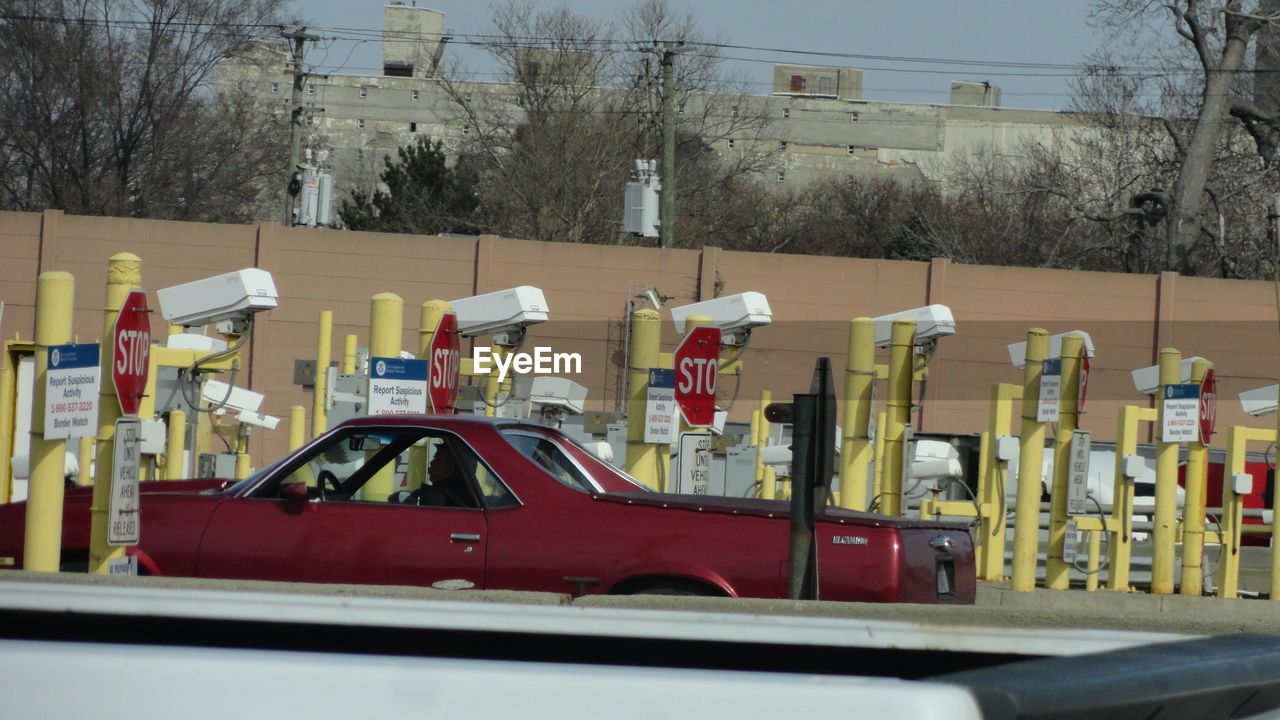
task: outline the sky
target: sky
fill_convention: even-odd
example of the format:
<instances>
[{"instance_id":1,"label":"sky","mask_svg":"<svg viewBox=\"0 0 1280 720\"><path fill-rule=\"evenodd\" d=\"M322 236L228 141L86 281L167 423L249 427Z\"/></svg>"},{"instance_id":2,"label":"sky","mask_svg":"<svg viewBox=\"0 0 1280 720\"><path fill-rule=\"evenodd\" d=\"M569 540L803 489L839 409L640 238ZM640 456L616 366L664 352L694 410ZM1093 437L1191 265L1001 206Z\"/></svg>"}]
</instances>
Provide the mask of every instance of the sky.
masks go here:
<instances>
[{"instance_id":1,"label":"sky","mask_svg":"<svg viewBox=\"0 0 1280 720\"><path fill-rule=\"evenodd\" d=\"M692 9L700 26L730 44L762 49L725 48L732 70L748 83L748 92L767 94L773 63L831 65L863 69L863 100L945 104L951 80L986 81L1000 87L1004 108L1066 109L1070 101L1069 76L1103 40L1102 32L1090 26L1087 0L824 0L668 0L675 10ZM369 34L381 30L383 0L298 0L293 9L317 33L331 38L308 49L307 62L320 72L378 74L380 66L380 43ZM468 0L418 0L417 4L446 14L446 31L456 37L491 33L491 3ZM564 5L581 14L612 21L632 3L609 0L545 0L539 5L548 9ZM480 73L493 71L480 50L453 45L448 60ZM813 52L860 56L838 57L809 54Z\"/></svg>"}]
</instances>

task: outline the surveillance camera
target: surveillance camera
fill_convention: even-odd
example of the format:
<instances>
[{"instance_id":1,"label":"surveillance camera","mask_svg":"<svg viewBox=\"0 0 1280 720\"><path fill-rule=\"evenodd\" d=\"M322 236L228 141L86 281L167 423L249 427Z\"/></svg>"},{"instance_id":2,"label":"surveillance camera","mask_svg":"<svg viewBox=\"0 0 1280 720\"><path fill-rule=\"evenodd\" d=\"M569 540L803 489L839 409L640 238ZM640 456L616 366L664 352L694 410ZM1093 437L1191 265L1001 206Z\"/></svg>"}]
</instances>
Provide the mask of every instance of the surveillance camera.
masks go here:
<instances>
[{"instance_id":1,"label":"surveillance camera","mask_svg":"<svg viewBox=\"0 0 1280 720\"><path fill-rule=\"evenodd\" d=\"M1060 357L1064 337L1074 334L1082 336L1084 347L1087 357L1091 358L1095 356L1093 344L1089 333L1079 330L1075 330L1050 336L1049 343L1048 358L1056 358ZM1025 367L1026 341L1007 345L1012 364L1017 368L1021 369Z\"/></svg>"},{"instance_id":2,"label":"surveillance camera","mask_svg":"<svg viewBox=\"0 0 1280 720\"><path fill-rule=\"evenodd\" d=\"M527 395L529 402L546 407L555 408L576 415L583 414L587 390L585 386L564 378L545 376L535 376L517 379L522 386L527 380L527 390L523 387L517 390L518 394Z\"/></svg>"},{"instance_id":3,"label":"surveillance camera","mask_svg":"<svg viewBox=\"0 0 1280 720\"><path fill-rule=\"evenodd\" d=\"M648 289L643 293L645 298L647 299L655 310L660 310L663 304L662 299L654 289Z\"/></svg>"},{"instance_id":4,"label":"surveillance camera","mask_svg":"<svg viewBox=\"0 0 1280 720\"><path fill-rule=\"evenodd\" d=\"M1238 393L1242 409L1247 414L1253 416L1260 416L1276 412L1277 408L1277 399L1280 394L1280 385L1274 384Z\"/></svg>"},{"instance_id":5,"label":"surveillance camera","mask_svg":"<svg viewBox=\"0 0 1280 720\"><path fill-rule=\"evenodd\" d=\"M203 385L201 392L202 400L213 406L238 411L245 411L256 414L265 398L263 394L241 388L230 386L226 383L215 380L208 380Z\"/></svg>"},{"instance_id":6,"label":"surveillance camera","mask_svg":"<svg viewBox=\"0 0 1280 720\"><path fill-rule=\"evenodd\" d=\"M261 269L249 268L159 290L157 295L165 321L171 324L185 326L202 326L226 320L247 321L252 314L277 307L278 294L270 273Z\"/></svg>"},{"instance_id":7,"label":"surveillance camera","mask_svg":"<svg viewBox=\"0 0 1280 720\"><path fill-rule=\"evenodd\" d=\"M260 427L269 430L275 430L281 419L277 417L244 410L239 412L236 416L236 421L240 423Z\"/></svg>"},{"instance_id":8,"label":"surveillance camera","mask_svg":"<svg viewBox=\"0 0 1280 720\"><path fill-rule=\"evenodd\" d=\"M1155 394L1160 387L1159 374L1159 366L1155 365L1132 371L1131 375L1136 389L1141 393L1150 395ZM1193 361L1204 359L1197 356L1191 358L1183 359L1181 362L1178 383L1188 383L1191 377Z\"/></svg>"},{"instance_id":9,"label":"surveillance camera","mask_svg":"<svg viewBox=\"0 0 1280 720\"><path fill-rule=\"evenodd\" d=\"M919 343L954 334L956 330L955 320L948 306L936 304L888 314L874 318L875 328L875 340L877 348L890 345L893 322L897 320L910 320L916 323L915 342Z\"/></svg>"},{"instance_id":10,"label":"surveillance camera","mask_svg":"<svg viewBox=\"0 0 1280 720\"><path fill-rule=\"evenodd\" d=\"M496 335L520 332L526 326L547 321L549 309L542 290L531 286L520 286L508 289L451 301L451 305L456 315L459 332L463 337L474 337L487 334ZM500 344L508 344L496 338Z\"/></svg>"},{"instance_id":11,"label":"surveillance camera","mask_svg":"<svg viewBox=\"0 0 1280 720\"><path fill-rule=\"evenodd\" d=\"M744 344L751 328L771 324L772 314L765 294L751 291L672 308L672 315L677 331L682 334L688 331L687 318L691 315L703 315L710 318L713 325L722 331L722 344L736 346Z\"/></svg>"}]
</instances>

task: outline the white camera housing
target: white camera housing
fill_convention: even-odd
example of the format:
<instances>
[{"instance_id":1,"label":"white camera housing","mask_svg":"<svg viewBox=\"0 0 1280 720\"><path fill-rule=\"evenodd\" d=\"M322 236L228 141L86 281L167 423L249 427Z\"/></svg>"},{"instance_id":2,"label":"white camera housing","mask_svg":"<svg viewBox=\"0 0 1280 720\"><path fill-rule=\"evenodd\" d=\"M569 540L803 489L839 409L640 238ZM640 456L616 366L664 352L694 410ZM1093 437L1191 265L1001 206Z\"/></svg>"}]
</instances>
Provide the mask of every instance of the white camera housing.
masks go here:
<instances>
[{"instance_id":1,"label":"white camera housing","mask_svg":"<svg viewBox=\"0 0 1280 720\"><path fill-rule=\"evenodd\" d=\"M1246 414L1253 416L1261 416L1276 412L1278 396L1280 396L1280 385L1274 384L1238 393L1242 409Z\"/></svg>"},{"instance_id":2,"label":"white camera housing","mask_svg":"<svg viewBox=\"0 0 1280 720\"><path fill-rule=\"evenodd\" d=\"M531 286L521 286L451 301L451 305L456 315L459 332L463 337L474 337L487 334L496 335L520 330L529 325L544 322L548 319L548 305L541 289Z\"/></svg>"},{"instance_id":3,"label":"white camera housing","mask_svg":"<svg viewBox=\"0 0 1280 720\"><path fill-rule=\"evenodd\" d=\"M1134 386L1141 393L1151 395L1156 393L1160 386L1159 377L1159 366L1155 365L1140 369L1131 371ZM1189 383L1192 372L1192 365L1194 361L1204 359L1198 356L1181 360L1178 383Z\"/></svg>"},{"instance_id":4,"label":"white camera housing","mask_svg":"<svg viewBox=\"0 0 1280 720\"><path fill-rule=\"evenodd\" d=\"M588 389L584 386L569 379L549 376L535 376L531 378L528 401L545 407L556 408L577 415L583 413Z\"/></svg>"},{"instance_id":5,"label":"white camera housing","mask_svg":"<svg viewBox=\"0 0 1280 720\"><path fill-rule=\"evenodd\" d=\"M956 324L950 308L946 305L936 304L893 313L874 318L875 326L875 340L877 348L890 345L893 322L897 320L910 320L916 323L915 342L919 343L955 334Z\"/></svg>"},{"instance_id":6,"label":"white camera housing","mask_svg":"<svg viewBox=\"0 0 1280 720\"><path fill-rule=\"evenodd\" d=\"M683 334L687 332L687 318L691 315L703 315L710 318L713 325L722 331L722 344L736 346L744 344L752 328L770 324L772 320L772 313L765 294L753 291L743 293L717 298L672 308L672 317L678 333Z\"/></svg>"},{"instance_id":7,"label":"white camera housing","mask_svg":"<svg viewBox=\"0 0 1280 720\"><path fill-rule=\"evenodd\" d=\"M218 380L207 380L203 385L201 392L203 400L214 406L221 406L226 409L256 413L265 399L265 395L249 390L232 386Z\"/></svg>"},{"instance_id":8,"label":"white camera housing","mask_svg":"<svg viewBox=\"0 0 1280 720\"><path fill-rule=\"evenodd\" d=\"M158 290L157 295L165 321L171 324L190 327L207 325L226 320L247 320L252 314L275 308L278 295L272 276L268 271L256 268L249 268Z\"/></svg>"},{"instance_id":9,"label":"white camera housing","mask_svg":"<svg viewBox=\"0 0 1280 720\"><path fill-rule=\"evenodd\" d=\"M1052 359L1061 357L1063 338L1073 334L1082 336L1086 356L1090 358L1095 356L1094 347L1088 331L1074 330L1053 335L1049 339L1049 348L1047 358ZM1015 368L1021 369L1025 367L1026 345L1026 340L1008 345L1010 359Z\"/></svg>"}]
</instances>

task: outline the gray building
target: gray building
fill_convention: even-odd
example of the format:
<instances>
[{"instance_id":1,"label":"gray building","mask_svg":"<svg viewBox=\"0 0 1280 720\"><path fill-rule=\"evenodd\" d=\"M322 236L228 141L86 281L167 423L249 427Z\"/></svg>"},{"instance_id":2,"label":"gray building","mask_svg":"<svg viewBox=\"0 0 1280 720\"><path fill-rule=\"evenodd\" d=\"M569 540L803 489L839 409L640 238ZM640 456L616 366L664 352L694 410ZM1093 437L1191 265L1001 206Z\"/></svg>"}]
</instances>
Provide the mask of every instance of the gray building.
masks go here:
<instances>
[{"instance_id":1,"label":"gray building","mask_svg":"<svg viewBox=\"0 0 1280 720\"><path fill-rule=\"evenodd\" d=\"M1016 160L1026 139L1049 139L1055 132L1076 127L1074 115L1051 111L1001 108L999 88L985 83L952 82L949 105L867 101L862 98L862 72L856 69L805 65L777 65L773 67L772 94L743 98L771 120L763 132L740 138L730 135L712 139L715 150L727 158L736 153L768 153L769 160L758 174L760 181L791 188L834 177L891 178L908 182L941 182L948 165L975 153L990 153ZM302 101L305 110L303 147L328 150L339 199L349 187L373 188L384 156L395 157L396 149L424 136L454 149L477 129L466 120L463 104L479 101L491 108L505 104L507 115L518 120L519 110L507 100L512 87L501 83L457 83L451 96L439 74L446 41L443 13L395 2L385 6L381 75L315 74L304 79ZM287 115L293 79L286 45L260 47L252 63L240 58L224 63L218 79L223 90L255 93L269 106ZM721 97L693 95L686 99L684 112L703 112L714 102L713 112L737 112L738 108ZM574 74L594 75L596 65L573 58ZM531 65L546 66L545 58L532 58Z\"/></svg>"}]
</instances>

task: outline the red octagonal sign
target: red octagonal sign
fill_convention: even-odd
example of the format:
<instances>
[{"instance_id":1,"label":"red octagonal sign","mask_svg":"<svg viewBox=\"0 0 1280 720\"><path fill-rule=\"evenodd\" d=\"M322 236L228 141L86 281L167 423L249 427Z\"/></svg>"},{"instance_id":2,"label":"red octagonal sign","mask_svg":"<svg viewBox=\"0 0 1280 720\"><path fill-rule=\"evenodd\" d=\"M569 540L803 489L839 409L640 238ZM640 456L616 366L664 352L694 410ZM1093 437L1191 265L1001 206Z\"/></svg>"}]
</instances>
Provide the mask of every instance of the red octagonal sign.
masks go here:
<instances>
[{"instance_id":1,"label":"red octagonal sign","mask_svg":"<svg viewBox=\"0 0 1280 720\"><path fill-rule=\"evenodd\" d=\"M125 299L115 322L112 341L113 348L111 370L112 378L122 413L126 415L137 415L145 390L148 376L151 339L149 314L145 290L134 289Z\"/></svg>"},{"instance_id":2,"label":"red octagonal sign","mask_svg":"<svg viewBox=\"0 0 1280 720\"><path fill-rule=\"evenodd\" d=\"M454 414L459 388L460 360L460 340L455 313L447 313L442 316L437 328L432 337L429 348L429 375L428 392L433 411L442 414Z\"/></svg>"},{"instance_id":3,"label":"red octagonal sign","mask_svg":"<svg viewBox=\"0 0 1280 720\"><path fill-rule=\"evenodd\" d=\"M675 385L675 401L681 410L687 424L694 427L706 427L713 424L715 411L715 394L718 369L721 332L718 328L707 326L697 326L688 332L676 350L674 357Z\"/></svg>"},{"instance_id":4,"label":"red octagonal sign","mask_svg":"<svg viewBox=\"0 0 1280 720\"><path fill-rule=\"evenodd\" d=\"M1200 386L1199 411L1199 423L1201 443L1209 444L1215 428L1216 418L1216 404L1217 400L1216 381L1214 371L1211 367L1206 372Z\"/></svg>"}]
</instances>

